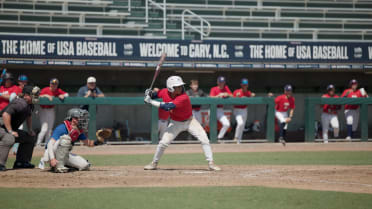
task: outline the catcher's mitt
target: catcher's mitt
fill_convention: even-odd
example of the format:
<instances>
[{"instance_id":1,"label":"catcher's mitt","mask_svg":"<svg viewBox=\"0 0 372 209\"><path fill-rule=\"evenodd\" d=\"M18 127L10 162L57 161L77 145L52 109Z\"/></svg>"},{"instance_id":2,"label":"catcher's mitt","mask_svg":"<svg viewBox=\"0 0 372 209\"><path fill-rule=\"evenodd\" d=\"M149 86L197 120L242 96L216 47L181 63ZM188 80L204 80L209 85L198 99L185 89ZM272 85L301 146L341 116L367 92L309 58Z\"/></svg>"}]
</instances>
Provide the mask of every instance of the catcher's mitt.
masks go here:
<instances>
[{"instance_id":1,"label":"catcher's mitt","mask_svg":"<svg viewBox=\"0 0 372 209\"><path fill-rule=\"evenodd\" d=\"M102 144L106 141L104 140L107 139L111 136L112 132L112 129L104 128L99 130L96 133L97 140L98 144Z\"/></svg>"}]
</instances>

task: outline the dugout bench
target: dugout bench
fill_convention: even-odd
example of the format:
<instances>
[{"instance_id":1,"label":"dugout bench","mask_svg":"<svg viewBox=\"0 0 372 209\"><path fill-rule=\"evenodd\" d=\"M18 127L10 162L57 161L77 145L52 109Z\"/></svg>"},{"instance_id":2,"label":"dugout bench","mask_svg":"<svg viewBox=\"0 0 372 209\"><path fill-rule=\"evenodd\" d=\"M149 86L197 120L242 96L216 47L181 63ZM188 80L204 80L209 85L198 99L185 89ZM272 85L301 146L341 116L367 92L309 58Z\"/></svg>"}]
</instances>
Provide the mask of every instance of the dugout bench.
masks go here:
<instances>
[{"instance_id":1,"label":"dugout bench","mask_svg":"<svg viewBox=\"0 0 372 209\"><path fill-rule=\"evenodd\" d=\"M207 97L203 98L191 98L191 104L210 105L210 136L211 143L217 143L217 115L216 113L218 104L229 105L241 105L258 104L267 105L266 126L266 140L270 142L274 142L275 132L274 133L275 119L275 113L274 106L275 108L274 98L264 97L240 98L228 98L224 99L220 98L210 98ZM55 97L52 102L45 98L40 98L40 104L45 105L89 105L90 120L88 132L88 137L91 139L95 139L96 125L96 109L97 105L145 105L142 97L112 97L94 98L72 97L66 97L63 101ZM151 117L151 140L152 144L157 144L159 140L158 137L158 108L152 106Z\"/></svg>"},{"instance_id":2,"label":"dugout bench","mask_svg":"<svg viewBox=\"0 0 372 209\"><path fill-rule=\"evenodd\" d=\"M313 142L315 139L314 130L315 132L315 116L314 114L315 106L325 104L333 104L340 105L351 104L360 105L360 118L359 124L360 122L361 136L361 141L368 141L368 105L372 105L372 98L323 98L319 97L313 98L314 97L305 98L305 142Z\"/></svg>"}]
</instances>

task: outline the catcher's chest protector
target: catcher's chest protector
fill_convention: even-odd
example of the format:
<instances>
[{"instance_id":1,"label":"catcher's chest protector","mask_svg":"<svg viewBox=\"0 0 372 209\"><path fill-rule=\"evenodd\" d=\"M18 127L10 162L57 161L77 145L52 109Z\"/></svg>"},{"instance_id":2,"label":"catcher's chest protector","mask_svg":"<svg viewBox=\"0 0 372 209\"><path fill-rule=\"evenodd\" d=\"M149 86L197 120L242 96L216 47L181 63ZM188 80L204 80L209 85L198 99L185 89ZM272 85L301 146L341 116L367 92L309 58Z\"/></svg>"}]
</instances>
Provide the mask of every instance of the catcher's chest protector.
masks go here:
<instances>
[{"instance_id":1,"label":"catcher's chest protector","mask_svg":"<svg viewBox=\"0 0 372 209\"><path fill-rule=\"evenodd\" d=\"M71 139L71 142L75 142L78 138L81 133L83 133L83 130L79 130L72 127L71 122L67 120L65 120L64 123L68 131L69 135Z\"/></svg>"}]
</instances>

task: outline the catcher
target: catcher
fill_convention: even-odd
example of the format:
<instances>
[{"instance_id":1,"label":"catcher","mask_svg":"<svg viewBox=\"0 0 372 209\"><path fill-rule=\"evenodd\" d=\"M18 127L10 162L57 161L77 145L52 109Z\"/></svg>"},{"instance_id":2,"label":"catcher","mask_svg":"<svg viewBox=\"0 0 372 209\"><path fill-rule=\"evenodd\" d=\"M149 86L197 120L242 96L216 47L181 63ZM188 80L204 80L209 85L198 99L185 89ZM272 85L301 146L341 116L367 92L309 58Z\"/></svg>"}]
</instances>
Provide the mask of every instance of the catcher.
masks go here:
<instances>
[{"instance_id":1,"label":"catcher","mask_svg":"<svg viewBox=\"0 0 372 209\"><path fill-rule=\"evenodd\" d=\"M98 139L96 141L87 139L86 135L84 133L88 128L89 119L89 115L88 111L77 108L73 108L68 111L67 116L64 122L55 128L53 132L52 136L48 142L46 148L44 155L41 159L39 165L40 170L45 168L45 163L49 162L51 167L54 172L59 173L63 173L67 172L71 169L84 170L89 170L91 164L87 160L80 156L71 153L72 147L77 140L82 141L84 145L91 147L102 144L105 138L107 138L112 134L110 129L99 130L96 134Z\"/></svg>"}]
</instances>

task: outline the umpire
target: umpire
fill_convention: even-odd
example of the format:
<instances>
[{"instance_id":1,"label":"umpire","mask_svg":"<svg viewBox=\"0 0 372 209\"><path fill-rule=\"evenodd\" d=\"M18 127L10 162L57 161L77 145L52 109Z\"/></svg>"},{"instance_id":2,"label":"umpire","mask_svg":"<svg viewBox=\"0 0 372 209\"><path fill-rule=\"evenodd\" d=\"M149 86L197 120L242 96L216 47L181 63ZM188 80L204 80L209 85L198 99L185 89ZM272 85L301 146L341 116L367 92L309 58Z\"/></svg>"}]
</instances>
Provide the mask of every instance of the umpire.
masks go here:
<instances>
[{"instance_id":1,"label":"umpire","mask_svg":"<svg viewBox=\"0 0 372 209\"><path fill-rule=\"evenodd\" d=\"M5 171L6 169L5 165L8 157L9 151L14 143L17 142L19 143L19 147L16 158L16 161L14 162L13 169L25 168L34 168L34 165L30 163L32 157L35 141L35 134L32 130L32 119L31 115L34 108L33 102L34 103L38 102L38 98L40 90L38 87L25 86L22 91L22 94L17 98L16 98L7 106L0 112L0 171ZM28 132L18 129L18 128L26 119L28 130Z\"/></svg>"}]
</instances>

